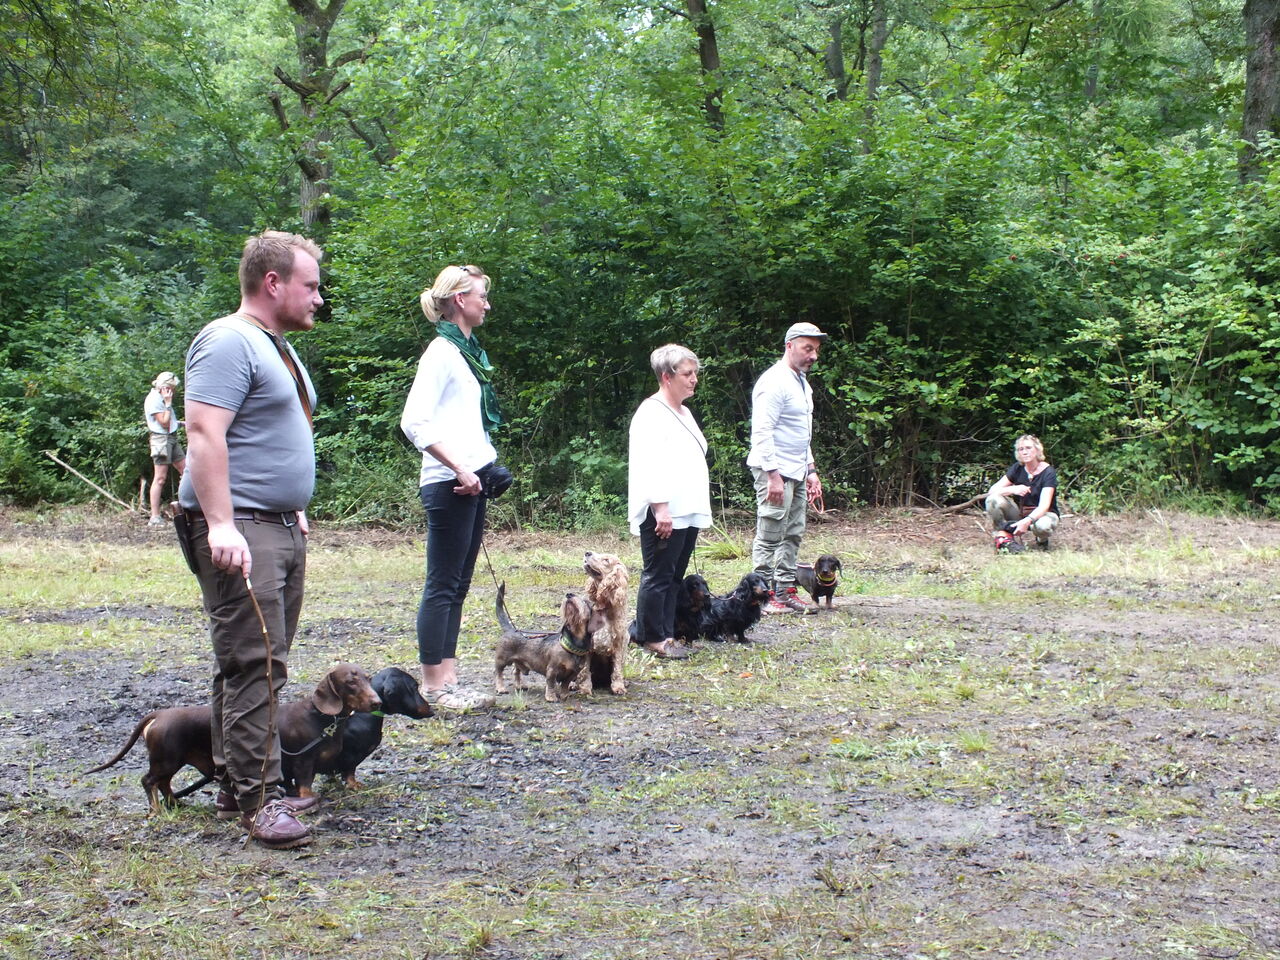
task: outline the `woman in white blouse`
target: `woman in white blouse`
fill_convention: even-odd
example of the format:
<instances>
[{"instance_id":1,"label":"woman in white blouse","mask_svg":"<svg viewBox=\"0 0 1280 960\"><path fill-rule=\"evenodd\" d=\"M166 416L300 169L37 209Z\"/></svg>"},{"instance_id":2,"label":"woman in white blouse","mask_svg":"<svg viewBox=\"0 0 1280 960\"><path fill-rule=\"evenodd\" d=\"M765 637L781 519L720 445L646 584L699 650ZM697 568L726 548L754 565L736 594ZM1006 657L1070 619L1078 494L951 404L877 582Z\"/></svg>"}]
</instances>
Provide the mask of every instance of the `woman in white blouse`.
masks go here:
<instances>
[{"instance_id":1,"label":"woman in white blouse","mask_svg":"<svg viewBox=\"0 0 1280 960\"><path fill-rule=\"evenodd\" d=\"M662 658L685 658L689 652L673 640L677 592L695 545L699 529L711 524L707 443L692 414L684 404L695 392L698 380L699 361L695 354L681 345L669 344L652 351L651 366L659 382L659 390L642 402L631 420L629 440L629 516L631 532L640 537L643 567L637 594L636 640L646 649Z\"/></svg>"},{"instance_id":2,"label":"woman in white blouse","mask_svg":"<svg viewBox=\"0 0 1280 960\"><path fill-rule=\"evenodd\" d=\"M423 696L439 708L462 710L493 705L493 698L478 689L460 684L456 649L462 614L484 529L486 497L478 471L497 459L488 432L502 422L492 384L492 366L473 334L484 322L489 308L489 279L479 267L450 265L440 272L432 286L420 295L425 316L436 325L437 335L420 359L401 421L402 430L422 454L419 494L427 516L427 574L416 623Z\"/></svg>"}]
</instances>

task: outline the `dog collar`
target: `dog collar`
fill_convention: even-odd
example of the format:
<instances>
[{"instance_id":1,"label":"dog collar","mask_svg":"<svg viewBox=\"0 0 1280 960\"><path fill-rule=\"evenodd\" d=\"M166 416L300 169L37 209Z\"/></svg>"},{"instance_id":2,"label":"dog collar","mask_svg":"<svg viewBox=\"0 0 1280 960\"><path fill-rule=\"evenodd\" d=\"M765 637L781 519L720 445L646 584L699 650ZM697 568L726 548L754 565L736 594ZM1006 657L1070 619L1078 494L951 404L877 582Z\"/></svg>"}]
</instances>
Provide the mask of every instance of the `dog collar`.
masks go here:
<instances>
[{"instance_id":1,"label":"dog collar","mask_svg":"<svg viewBox=\"0 0 1280 960\"><path fill-rule=\"evenodd\" d=\"M590 651L590 645L589 641L582 647L574 647L572 635L562 631L559 638L561 646L569 653L579 656L586 656Z\"/></svg>"},{"instance_id":2,"label":"dog collar","mask_svg":"<svg viewBox=\"0 0 1280 960\"><path fill-rule=\"evenodd\" d=\"M836 583L838 578L832 573L828 578L817 574L816 579L819 584L826 586L832 585Z\"/></svg>"},{"instance_id":3,"label":"dog collar","mask_svg":"<svg viewBox=\"0 0 1280 960\"><path fill-rule=\"evenodd\" d=\"M382 718L386 718L387 714L380 710L373 710L368 712L372 716Z\"/></svg>"}]
</instances>

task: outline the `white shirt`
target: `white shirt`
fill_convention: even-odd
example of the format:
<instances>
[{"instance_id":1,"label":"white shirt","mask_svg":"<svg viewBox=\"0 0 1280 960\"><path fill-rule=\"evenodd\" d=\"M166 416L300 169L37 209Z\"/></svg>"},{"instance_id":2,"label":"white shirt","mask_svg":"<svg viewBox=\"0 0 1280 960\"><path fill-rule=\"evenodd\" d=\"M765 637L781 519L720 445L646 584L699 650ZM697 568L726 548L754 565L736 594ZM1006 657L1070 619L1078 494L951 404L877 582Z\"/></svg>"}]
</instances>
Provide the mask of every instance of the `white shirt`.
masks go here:
<instances>
[{"instance_id":1,"label":"white shirt","mask_svg":"<svg viewBox=\"0 0 1280 960\"><path fill-rule=\"evenodd\" d=\"M416 448L424 453L419 486L456 478L455 472L425 451L427 447L440 442L461 468L472 472L498 458L483 424L481 406L481 388L464 357L455 345L442 337L437 337L430 344L420 359L416 375L407 398L400 427Z\"/></svg>"},{"instance_id":2,"label":"white shirt","mask_svg":"<svg viewBox=\"0 0 1280 960\"><path fill-rule=\"evenodd\" d=\"M792 480L803 480L813 459L811 448L813 400L811 388L806 377L795 371L784 358L765 371L757 381L753 390L751 446L746 465L766 471L778 470L783 477Z\"/></svg>"},{"instance_id":3,"label":"white shirt","mask_svg":"<svg viewBox=\"0 0 1280 960\"><path fill-rule=\"evenodd\" d=\"M651 505L657 503L667 503L674 529L705 528L711 525L709 476L706 458L707 443L692 414L679 414L659 399L650 397L640 404L631 422L629 435L628 486L628 514L631 532L637 535Z\"/></svg>"}]
</instances>

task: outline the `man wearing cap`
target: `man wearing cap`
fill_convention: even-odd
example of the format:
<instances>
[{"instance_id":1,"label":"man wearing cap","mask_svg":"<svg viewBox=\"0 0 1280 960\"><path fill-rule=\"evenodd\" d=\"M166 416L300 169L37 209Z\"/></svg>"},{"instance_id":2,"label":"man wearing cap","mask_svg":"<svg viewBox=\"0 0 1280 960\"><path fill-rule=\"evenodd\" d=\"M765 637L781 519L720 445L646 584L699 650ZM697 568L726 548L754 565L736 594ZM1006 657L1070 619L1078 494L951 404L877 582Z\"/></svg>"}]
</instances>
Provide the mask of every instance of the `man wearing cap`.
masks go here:
<instances>
[{"instance_id":1,"label":"man wearing cap","mask_svg":"<svg viewBox=\"0 0 1280 960\"><path fill-rule=\"evenodd\" d=\"M157 375L144 402L144 412L149 432L150 452L154 467L154 474L149 494L150 504L150 526L161 526L165 522L161 514L161 503L169 466L173 465L181 476L185 463L185 452L177 439L176 432L181 422L177 418L173 408L174 391L179 382L175 374L168 370Z\"/></svg>"},{"instance_id":2,"label":"man wearing cap","mask_svg":"<svg viewBox=\"0 0 1280 960\"><path fill-rule=\"evenodd\" d=\"M751 448L746 462L753 475L757 501L757 526L752 555L754 569L772 584L773 596L764 611L770 613L817 613L817 608L799 596L796 587L796 564L806 523L808 501L820 496L822 489L811 448L813 399L807 375L819 355L821 343L828 336L812 323L804 322L793 324L786 332L783 357L760 376L752 394Z\"/></svg>"}]
</instances>

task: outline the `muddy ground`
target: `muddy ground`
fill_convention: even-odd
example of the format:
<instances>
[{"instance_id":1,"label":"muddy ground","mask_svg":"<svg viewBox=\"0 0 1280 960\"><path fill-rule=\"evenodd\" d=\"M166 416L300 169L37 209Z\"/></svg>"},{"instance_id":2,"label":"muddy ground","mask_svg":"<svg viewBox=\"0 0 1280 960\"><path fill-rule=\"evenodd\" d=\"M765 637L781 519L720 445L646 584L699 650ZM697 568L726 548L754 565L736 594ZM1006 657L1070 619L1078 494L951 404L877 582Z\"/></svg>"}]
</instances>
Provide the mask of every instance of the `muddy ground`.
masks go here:
<instances>
[{"instance_id":1,"label":"muddy ground","mask_svg":"<svg viewBox=\"0 0 1280 960\"><path fill-rule=\"evenodd\" d=\"M995 558L970 515L883 514L814 525L810 543L845 557L844 586L835 611L762 621L750 647L710 645L685 664L632 657L628 696L545 704L538 692L492 711L420 723L388 719L385 745L361 767L362 793L324 780L316 843L300 852L270 853L243 846L236 830L212 818L208 791L193 796L178 814L148 818L140 787L141 749L104 775L79 772L113 753L146 710L201 700L208 676L203 620L194 602L0 608L9 623L87 624L126 617L154 628L146 649L74 646L0 662L0 819L9 840L0 854L9 889L0 908L12 957L163 956L604 958L927 957L1280 957L1280 666L1276 654L1280 524L1152 516L1067 519L1054 554ZM409 572L369 584L375 608L306 616L292 671L317 677L334 651L366 651L370 672L393 661L411 667L403 626ZM137 524L0 516L0 540L73 551L99 543L151 551L169 548ZM371 549L411 557L417 538L383 530L320 530L312 548L334 558ZM526 551L569 555L594 538L501 533L488 542L516 584ZM486 611L471 613L473 678L484 681ZM742 560L708 567L722 589Z\"/></svg>"}]
</instances>

